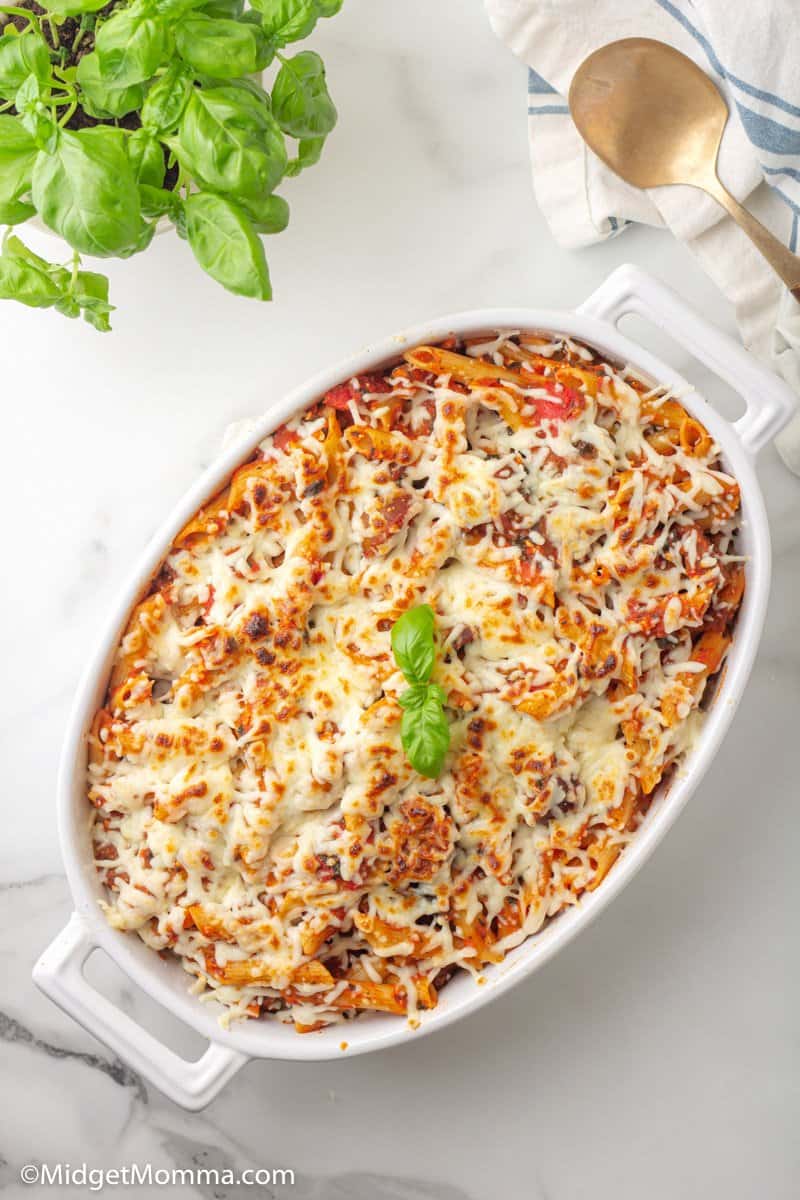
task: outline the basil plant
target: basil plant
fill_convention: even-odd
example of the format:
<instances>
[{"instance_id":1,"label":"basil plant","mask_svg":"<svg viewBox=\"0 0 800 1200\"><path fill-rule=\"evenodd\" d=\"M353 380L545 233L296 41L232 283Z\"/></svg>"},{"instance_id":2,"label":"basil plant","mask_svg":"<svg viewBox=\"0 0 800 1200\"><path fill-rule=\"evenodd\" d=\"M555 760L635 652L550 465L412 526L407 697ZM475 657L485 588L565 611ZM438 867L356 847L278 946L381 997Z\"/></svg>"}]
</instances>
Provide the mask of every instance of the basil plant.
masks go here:
<instances>
[{"instance_id":1,"label":"basil plant","mask_svg":"<svg viewBox=\"0 0 800 1200\"><path fill-rule=\"evenodd\" d=\"M169 220L188 244L201 267L230 292L262 300L271 300L271 283L261 235L280 233L288 223L290 208L275 188L317 161L338 116L327 89L323 61L311 50L284 54L285 47L309 36L319 19L336 15L344 0L252 0L245 11L243 0L49 0L22 0L16 5L0 5L0 223L9 227L0 249L0 296L34 307L51 307L71 318L81 315L99 330L109 330L108 278L82 268L80 255L125 258L148 248L159 220ZM28 249L12 228L35 216L68 244L72 252L63 263L51 264ZM268 91L261 75L273 62L276 69Z\"/></svg>"}]
</instances>

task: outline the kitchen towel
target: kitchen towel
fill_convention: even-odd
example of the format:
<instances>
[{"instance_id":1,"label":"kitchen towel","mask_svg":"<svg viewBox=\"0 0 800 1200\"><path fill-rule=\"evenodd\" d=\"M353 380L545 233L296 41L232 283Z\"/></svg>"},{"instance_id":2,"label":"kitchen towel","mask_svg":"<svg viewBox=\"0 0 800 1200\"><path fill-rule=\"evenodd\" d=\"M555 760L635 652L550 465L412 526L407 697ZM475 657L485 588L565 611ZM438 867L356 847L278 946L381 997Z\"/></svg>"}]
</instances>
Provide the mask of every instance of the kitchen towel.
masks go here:
<instances>
[{"instance_id":1,"label":"kitchen towel","mask_svg":"<svg viewBox=\"0 0 800 1200\"><path fill-rule=\"evenodd\" d=\"M484 0L495 33L528 65L528 121L534 188L541 209L559 243L571 249L621 234L630 221L667 227L695 253L705 270L734 306L743 342L761 359L769 362L800 395L800 307L728 215L706 194L683 186L640 191L624 183L589 151L572 122L566 99L574 71L592 51L610 42L629 36L645 36L669 43L693 59L723 91L731 114L718 158L720 177L730 191L795 252L800 236L800 0L624 0ZM800 420L797 416L776 441L786 464L800 475Z\"/></svg>"}]
</instances>

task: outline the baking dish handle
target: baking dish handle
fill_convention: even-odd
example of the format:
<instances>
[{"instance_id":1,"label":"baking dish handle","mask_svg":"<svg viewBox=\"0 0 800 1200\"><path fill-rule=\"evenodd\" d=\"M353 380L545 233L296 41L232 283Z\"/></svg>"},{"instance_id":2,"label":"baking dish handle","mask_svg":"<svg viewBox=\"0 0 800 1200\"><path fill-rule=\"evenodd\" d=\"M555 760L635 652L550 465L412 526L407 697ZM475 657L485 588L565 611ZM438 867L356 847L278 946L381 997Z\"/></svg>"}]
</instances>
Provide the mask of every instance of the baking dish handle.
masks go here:
<instances>
[{"instance_id":1,"label":"baking dish handle","mask_svg":"<svg viewBox=\"0 0 800 1200\"><path fill-rule=\"evenodd\" d=\"M770 370L761 364L735 340L712 325L691 308L671 289L635 266L627 264L614 271L599 289L578 308L579 313L609 322L616 327L624 316L633 313L648 319L677 341L730 386L746 403L746 412L733 425L734 432L747 452L754 455L785 425L795 410L798 401L791 389Z\"/></svg>"},{"instance_id":2,"label":"baking dish handle","mask_svg":"<svg viewBox=\"0 0 800 1200\"><path fill-rule=\"evenodd\" d=\"M192 1111L203 1109L247 1061L247 1056L213 1042L197 1061L189 1061L172 1051L133 1019L94 989L84 976L84 964L97 945L82 918L75 912L67 925L44 952L32 971L34 981L45 994L93 1035L100 1039L147 1080L180 1106Z\"/></svg>"}]
</instances>

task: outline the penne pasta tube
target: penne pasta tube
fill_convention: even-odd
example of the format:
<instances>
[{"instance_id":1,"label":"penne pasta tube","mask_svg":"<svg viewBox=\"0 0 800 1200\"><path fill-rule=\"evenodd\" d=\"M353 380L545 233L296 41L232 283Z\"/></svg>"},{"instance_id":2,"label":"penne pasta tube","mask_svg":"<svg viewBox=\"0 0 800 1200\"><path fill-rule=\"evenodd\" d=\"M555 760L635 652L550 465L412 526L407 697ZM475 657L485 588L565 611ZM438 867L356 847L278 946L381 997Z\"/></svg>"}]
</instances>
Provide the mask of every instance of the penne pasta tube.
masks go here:
<instances>
[{"instance_id":1,"label":"penne pasta tube","mask_svg":"<svg viewBox=\"0 0 800 1200\"><path fill-rule=\"evenodd\" d=\"M405 353L403 357L411 365L438 375L449 375L461 382L471 385L484 384L488 385L499 380L510 382L522 386L526 386L519 372L508 367L500 366L482 360L432 346L422 346Z\"/></svg>"}]
</instances>

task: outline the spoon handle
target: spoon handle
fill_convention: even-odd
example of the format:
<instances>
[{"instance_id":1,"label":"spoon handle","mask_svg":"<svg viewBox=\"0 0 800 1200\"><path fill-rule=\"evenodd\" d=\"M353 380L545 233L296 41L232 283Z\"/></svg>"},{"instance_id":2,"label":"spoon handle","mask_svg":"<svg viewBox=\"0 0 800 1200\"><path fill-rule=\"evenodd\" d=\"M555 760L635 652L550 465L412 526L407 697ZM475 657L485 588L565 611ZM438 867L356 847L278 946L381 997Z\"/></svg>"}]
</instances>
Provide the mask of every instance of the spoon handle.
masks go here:
<instances>
[{"instance_id":1,"label":"spoon handle","mask_svg":"<svg viewBox=\"0 0 800 1200\"><path fill-rule=\"evenodd\" d=\"M703 185L704 189L725 208L728 213L750 239L788 288L794 299L800 302L800 257L794 254L727 191L715 176L709 183Z\"/></svg>"}]
</instances>

